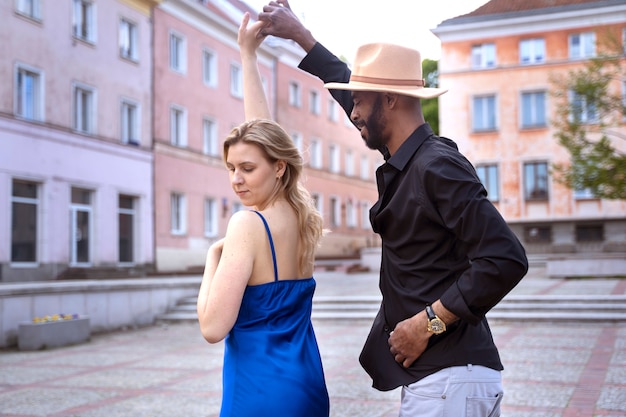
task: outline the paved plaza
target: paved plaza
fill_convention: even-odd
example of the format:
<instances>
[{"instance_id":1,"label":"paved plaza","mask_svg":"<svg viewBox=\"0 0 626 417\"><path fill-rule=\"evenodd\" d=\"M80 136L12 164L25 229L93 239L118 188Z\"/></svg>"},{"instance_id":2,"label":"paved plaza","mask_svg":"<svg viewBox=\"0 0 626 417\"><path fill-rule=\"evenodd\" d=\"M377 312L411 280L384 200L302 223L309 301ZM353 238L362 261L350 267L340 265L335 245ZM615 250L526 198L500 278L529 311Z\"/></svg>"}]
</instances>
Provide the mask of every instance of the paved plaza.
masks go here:
<instances>
[{"instance_id":1,"label":"paved plaza","mask_svg":"<svg viewBox=\"0 0 626 417\"><path fill-rule=\"evenodd\" d=\"M42 417L212 417L218 415L221 397L221 371L223 344L209 345L201 338L197 323L187 321L93 335L88 343L49 350L28 352L13 349L0 351L0 417ZM495 321L490 324L505 367L503 417L626 417L626 322L534 322L527 320ZM316 319L314 323L321 351L331 402L331 417L397 417L400 391L379 392L371 388L371 382L356 360L372 320ZM513 292L519 294L626 294L626 280L597 279L593 280L559 280L543 278L541 269L531 272ZM372 273L348 274L340 271L326 272L316 272L318 287L316 295L377 295L377 275Z\"/></svg>"}]
</instances>

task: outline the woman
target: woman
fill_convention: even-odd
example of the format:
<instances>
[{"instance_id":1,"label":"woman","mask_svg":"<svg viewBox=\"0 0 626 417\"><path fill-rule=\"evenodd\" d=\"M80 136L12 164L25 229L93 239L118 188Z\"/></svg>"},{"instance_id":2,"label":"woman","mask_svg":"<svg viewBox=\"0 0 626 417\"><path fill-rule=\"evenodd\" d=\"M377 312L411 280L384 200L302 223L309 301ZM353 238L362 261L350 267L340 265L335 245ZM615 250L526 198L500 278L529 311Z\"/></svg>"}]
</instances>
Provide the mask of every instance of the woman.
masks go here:
<instances>
[{"instance_id":1,"label":"woman","mask_svg":"<svg viewBox=\"0 0 626 417\"><path fill-rule=\"evenodd\" d=\"M309 194L300 183L304 161L288 134L277 124L269 119L269 110L257 66L256 50L263 39L256 36L261 26L259 21L248 28L249 17L246 13L240 27L238 40L243 65L245 122L231 131L224 144L224 160L229 171L232 187L244 205L253 209L236 212L229 221L225 237L209 247L204 274L198 297L197 311L202 334L209 343L217 343L225 338L225 349L221 417L235 416L328 417L329 401L319 351L310 318L315 281L312 275L315 251L323 234L322 218L315 208Z\"/></svg>"}]
</instances>

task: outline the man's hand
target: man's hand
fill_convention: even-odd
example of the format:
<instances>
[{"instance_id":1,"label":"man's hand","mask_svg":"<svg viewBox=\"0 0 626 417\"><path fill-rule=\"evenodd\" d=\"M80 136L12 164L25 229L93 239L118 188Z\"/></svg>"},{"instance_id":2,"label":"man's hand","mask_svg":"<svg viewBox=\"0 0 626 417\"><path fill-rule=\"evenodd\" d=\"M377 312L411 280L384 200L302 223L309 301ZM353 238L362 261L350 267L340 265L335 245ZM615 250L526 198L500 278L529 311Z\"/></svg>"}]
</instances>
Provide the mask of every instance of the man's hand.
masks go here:
<instances>
[{"instance_id":1,"label":"man's hand","mask_svg":"<svg viewBox=\"0 0 626 417\"><path fill-rule=\"evenodd\" d=\"M287 0L279 0L275 1L270 1L267 5L263 7L263 12L259 13L258 20L264 22L264 25L259 32L259 36L265 36L270 35L282 38L293 40L299 44L306 52L310 51L316 42L310 31L306 29L291 9Z\"/></svg>"},{"instance_id":2,"label":"man's hand","mask_svg":"<svg viewBox=\"0 0 626 417\"><path fill-rule=\"evenodd\" d=\"M432 334L427 331L427 318L425 312L423 311L416 315L397 324L395 328L391 333L389 338L390 352L394 356L395 360L406 368L410 367L413 363L426 349L428 341Z\"/></svg>"}]
</instances>

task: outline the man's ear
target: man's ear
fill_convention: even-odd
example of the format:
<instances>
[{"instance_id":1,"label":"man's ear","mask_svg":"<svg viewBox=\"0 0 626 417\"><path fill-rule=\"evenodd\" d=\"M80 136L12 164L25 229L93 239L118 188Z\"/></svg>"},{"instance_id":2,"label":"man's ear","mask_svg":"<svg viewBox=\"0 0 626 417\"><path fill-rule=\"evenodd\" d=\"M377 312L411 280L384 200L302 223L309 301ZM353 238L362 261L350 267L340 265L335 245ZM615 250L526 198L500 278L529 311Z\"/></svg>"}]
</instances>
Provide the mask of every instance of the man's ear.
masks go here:
<instances>
[{"instance_id":1,"label":"man's ear","mask_svg":"<svg viewBox=\"0 0 626 417\"><path fill-rule=\"evenodd\" d=\"M387 108L393 108L397 105L398 99L398 94L386 92L384 93L383 94L383 101Z\"/></svg>"}]
</instances>

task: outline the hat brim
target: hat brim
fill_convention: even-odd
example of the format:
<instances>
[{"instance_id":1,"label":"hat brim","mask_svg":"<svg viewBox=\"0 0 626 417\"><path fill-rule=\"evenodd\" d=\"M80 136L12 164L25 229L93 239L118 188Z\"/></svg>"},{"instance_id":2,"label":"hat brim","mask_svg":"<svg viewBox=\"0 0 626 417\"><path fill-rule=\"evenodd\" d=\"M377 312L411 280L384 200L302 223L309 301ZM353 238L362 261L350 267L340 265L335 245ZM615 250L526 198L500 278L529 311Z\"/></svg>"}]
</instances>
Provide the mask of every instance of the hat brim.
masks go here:
<instances>
[{"instance_id":1,"label":"hat brim","mask_svg":"<svg viewBox=\"0 0 626 417\"><path fill-rule=\"evenodd\" d=\"M413 87L404 87L379 84L365 83L353 81L347 83L338 83L336 82L323 84L326 89L333 89L355 91L389 92L420 98L428 99L437 97L447 92L447 89L435 88Z\"/></svg>"}]
</instances>

